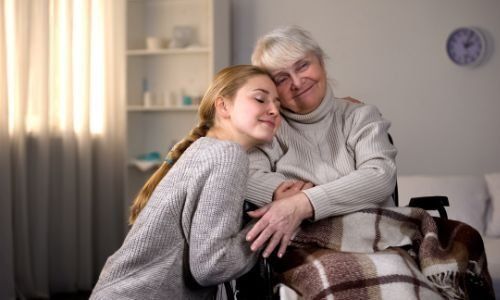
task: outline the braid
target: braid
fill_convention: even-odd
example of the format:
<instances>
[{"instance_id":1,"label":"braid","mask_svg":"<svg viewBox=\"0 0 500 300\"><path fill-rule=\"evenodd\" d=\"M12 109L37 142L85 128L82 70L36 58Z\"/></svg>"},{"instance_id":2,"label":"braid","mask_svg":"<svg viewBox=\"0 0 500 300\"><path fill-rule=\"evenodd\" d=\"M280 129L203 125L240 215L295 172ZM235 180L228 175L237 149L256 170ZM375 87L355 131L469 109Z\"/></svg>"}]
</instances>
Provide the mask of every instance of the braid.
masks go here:
<instances>
[{"instance_id":1,"label":"braid","mask_svg":"<svg viewBox=\"0 0 500 300\"><path fill-rule=\"evenodd\" d=\"M191 144L201 137L205 137L210 127L207 126L207 122L200 122L197 126L192 129L186 137L175 145L168 153L166 157L167 162L173 165L177 160Z\"/></svg>"},{"instance_id":2,"label":"braid","mask_svg":"<svg viewBox=\"0 0 500 300\"><path fill-rule=\"evenodd\" d=\"M165 160L140 190L133 203L130 210L129 224L133 224L139 214L148 202L151 195L158 184L188 147L199 138L205 136L210 128L207 121L202 121L194 128L190 132L186 137L175 145L168 153Z\"/></svg>"}]
</instances>

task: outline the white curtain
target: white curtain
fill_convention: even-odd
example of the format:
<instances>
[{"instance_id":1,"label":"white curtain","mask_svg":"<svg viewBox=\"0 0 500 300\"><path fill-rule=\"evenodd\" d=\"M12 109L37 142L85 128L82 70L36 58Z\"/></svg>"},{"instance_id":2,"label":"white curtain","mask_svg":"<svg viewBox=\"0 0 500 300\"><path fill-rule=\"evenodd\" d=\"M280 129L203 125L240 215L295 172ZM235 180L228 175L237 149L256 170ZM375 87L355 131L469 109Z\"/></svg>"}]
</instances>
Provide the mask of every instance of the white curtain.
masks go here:
<instances>
[{"instance_id":1,"label":"white curtain","mask_svg":"<svg viewBox=\"0 0 500 300\"><path fill-rule=\"evenodd\" d=\"M0 271L0 299L13 299L17 297L48 297L50 293L91 289L106 258L120 246L124 235L125 113L124 85L125 63L125 0L0 0Z\"/></svg>"}]
</instances>

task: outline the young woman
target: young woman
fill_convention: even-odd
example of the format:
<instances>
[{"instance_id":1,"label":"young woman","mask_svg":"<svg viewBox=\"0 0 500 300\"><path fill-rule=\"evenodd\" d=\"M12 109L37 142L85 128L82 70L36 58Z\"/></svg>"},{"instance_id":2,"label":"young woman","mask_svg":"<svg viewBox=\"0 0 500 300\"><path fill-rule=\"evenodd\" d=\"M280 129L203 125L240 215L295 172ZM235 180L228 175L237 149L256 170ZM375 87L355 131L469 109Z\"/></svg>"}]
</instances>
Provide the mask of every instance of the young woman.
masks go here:
<instances>
[{"instance_id":1,"label":"young woman","mask_svg":"<svg viewBox=\"0 0 500 300\"><path fill-rule=\"evenodd\" d=\"M245 240L245 236L252 224L248 224L242 229L243 204L249 163L246 151L258 144L270 142L280 123L279 102L275 86L267 72L255 66L241 65L226 68L219 72L206 92L199 107L199 124L169 152L163 164L142 188L132 207L130 220L133 225L121 248L107 260L90 299L200 299L213 298L217 290L216 285L242 275L252 267L257 258L257 253L253 253Z\"/></svg>"}]
</instances>

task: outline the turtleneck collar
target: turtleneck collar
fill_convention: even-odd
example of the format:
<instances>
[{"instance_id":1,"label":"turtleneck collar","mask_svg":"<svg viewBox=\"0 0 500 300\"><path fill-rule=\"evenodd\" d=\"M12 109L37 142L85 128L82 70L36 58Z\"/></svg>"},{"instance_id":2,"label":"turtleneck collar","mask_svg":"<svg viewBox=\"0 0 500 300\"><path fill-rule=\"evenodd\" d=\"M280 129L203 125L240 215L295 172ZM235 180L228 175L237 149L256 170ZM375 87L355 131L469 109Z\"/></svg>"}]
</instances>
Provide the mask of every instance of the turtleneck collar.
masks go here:
<instances>
[{"instance_id":1,"label":"turtleneck collar","mask_svg":"<svg viewBox=\"0 0 500 300\"><path fill-rule=\"evenodd\" d=\"M315 123L319 121L323 118L332 110L334 103L333 99L334 97L331 87L327 84L325 96L318 107L310 113L306 114L297 114L287 110L282 109L281 112L286 119L300 123L308 124Z\"/></svg>"}]
</instances>

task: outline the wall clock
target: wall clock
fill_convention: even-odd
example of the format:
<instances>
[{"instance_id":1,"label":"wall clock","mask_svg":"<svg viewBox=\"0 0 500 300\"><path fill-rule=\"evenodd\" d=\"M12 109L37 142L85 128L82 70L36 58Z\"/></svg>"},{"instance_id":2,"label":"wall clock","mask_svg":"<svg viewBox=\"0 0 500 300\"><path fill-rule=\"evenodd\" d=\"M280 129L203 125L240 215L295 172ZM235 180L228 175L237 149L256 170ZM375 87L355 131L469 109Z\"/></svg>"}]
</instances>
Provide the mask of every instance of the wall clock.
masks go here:
<instances>
[{"instance_id":1,"label":"wall clock","mask_svg":"<svg viewBox=\"0 0 500 300\"><path fill-rule=\"evenodd\" d=\"M472 27L461 27L451 32L446 43L446 50L449 57L454 63L460 66L477 66L484 60L486 51L486 40L484 34L479 29Z\"/></svg>"}]
</instances>

